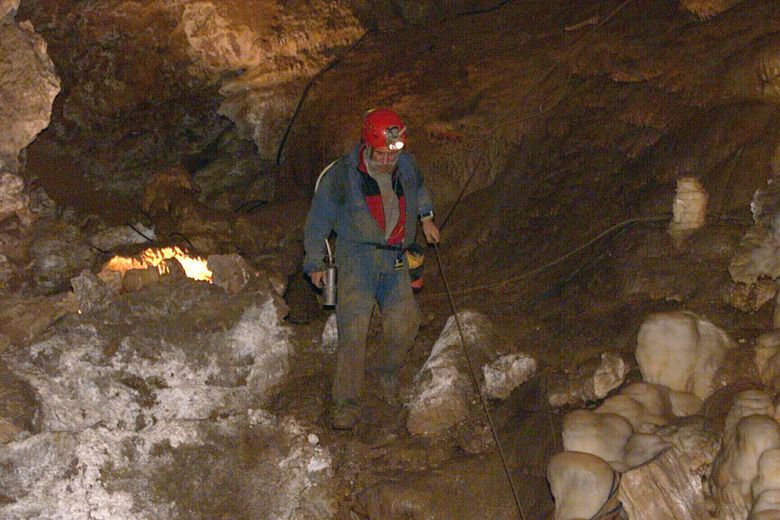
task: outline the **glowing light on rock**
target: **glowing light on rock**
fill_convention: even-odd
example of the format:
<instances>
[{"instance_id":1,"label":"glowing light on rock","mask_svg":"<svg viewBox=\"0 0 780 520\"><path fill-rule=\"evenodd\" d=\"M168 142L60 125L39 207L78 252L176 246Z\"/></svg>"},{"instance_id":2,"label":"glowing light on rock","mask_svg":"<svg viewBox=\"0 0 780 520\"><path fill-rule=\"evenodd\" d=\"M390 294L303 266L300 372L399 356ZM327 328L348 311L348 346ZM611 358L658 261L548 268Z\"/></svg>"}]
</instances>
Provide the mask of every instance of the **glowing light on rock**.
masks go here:
<instances>
[{"instance_id":1,"label":"glowing light on rock","mask_svg":"<svg viewBox=\"0 0 780 520\"><path fill-rule=\"evenodd\" d=\"M131 269L145 269L151 266L156 267L160 274L168 274L168 268L164 261L171 259L177 260L188 277L197 280L212 282L212 273L207 266L207 260L196 256L191 256L178 247L166 247L164 248L152 248L144 250L140 255L129 257L115 256L104 266L103 270L119 272L123 275Z\"/></svg>"}]
</instances>

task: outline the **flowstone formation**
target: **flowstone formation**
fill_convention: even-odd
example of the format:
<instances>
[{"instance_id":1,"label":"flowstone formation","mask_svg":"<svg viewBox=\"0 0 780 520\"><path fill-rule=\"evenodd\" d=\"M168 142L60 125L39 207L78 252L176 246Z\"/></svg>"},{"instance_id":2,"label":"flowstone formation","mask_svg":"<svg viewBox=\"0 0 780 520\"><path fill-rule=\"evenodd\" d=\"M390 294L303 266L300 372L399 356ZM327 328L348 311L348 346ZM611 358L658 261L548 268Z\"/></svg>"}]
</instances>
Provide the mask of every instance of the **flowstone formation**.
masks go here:
<instances>
[{"instance_id":1,"label":"flowstone formation","mask_svg":"<svg viewBox=\"0 0 780 520\"><path fill-rule=\"evenodd\" d=\"M335 510L330 454L292 418L274 416L262 409L274 389L286 375L292 346L280 317L285 311L279 298L265 285L247 287L236 295L215 286L178 277L169 277L138 292L122 294L111 303L82 314L70 314L49 330L44 339L7 356L11 370L36 392L38 413L29 432L0 447L2 500L0 515L4 518L112 518L116 519L161 518L262 518L277 519L332 518Z\"/></svg>"},{"instance_id":2,"label":"flowstone formation","mask_svg":"<svg viewBox=\"0 0 780 520\"><path fill-rule=\"evenodd\" d=\"M733 520L755 520L776 517L780 512L780 503L776 499L780 485L780 430L772 385L767 385L773 393L758 389L738 390L740 385L723 387L727 401L718 392L721 382L716 376L729 350L735 346L726 333L711 323L690 312L652 314L640 328L636 357L645 382L631 384L607 399L593 411L579 410L568 413L563 420L563 453L554 456L548 467L548 477L556 502L556 520L593 517L607 501L605 490L612 489L617 499L611 507L621 508L633 519L677 518ZM755 351L759 374L765 373L764 365L777 351L776 333L767 333L759 339ZM599 490L601 502L583 494L584 486Z\"/></svg>"}]
</instances>

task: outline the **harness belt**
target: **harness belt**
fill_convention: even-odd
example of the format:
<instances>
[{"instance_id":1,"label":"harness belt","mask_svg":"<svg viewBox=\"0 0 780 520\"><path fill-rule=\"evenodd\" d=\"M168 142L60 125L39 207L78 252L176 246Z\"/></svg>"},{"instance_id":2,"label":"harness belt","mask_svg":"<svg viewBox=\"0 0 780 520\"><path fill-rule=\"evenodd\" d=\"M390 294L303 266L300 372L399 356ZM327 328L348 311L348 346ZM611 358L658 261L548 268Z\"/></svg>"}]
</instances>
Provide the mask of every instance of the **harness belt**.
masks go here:
<instances>
[{"instance_id":1,"label":"harness belt","mask_svg":"<svg viewBox=\"0 0 780 520\"><path fill-rule=\"evenodd\" d=\"M394 251L403 252L408 249L401 246L382 244L378 243L366 242L361 242L361 244L374 246L376 249Z\"/></svg>"}]
</instances>

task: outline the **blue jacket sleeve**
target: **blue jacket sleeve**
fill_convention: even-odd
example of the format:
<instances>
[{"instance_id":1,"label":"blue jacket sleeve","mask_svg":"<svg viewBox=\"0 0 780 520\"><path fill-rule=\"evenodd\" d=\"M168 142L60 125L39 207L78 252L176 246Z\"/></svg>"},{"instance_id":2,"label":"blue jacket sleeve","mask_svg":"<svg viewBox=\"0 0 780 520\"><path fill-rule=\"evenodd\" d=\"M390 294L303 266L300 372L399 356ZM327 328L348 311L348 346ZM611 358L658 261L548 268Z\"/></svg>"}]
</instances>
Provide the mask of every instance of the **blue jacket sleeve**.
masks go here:
<instances>
[{"instance_id":1,"label":"blue jacket sleeve","mask_svg":"<svg viewBox=\"0 0 780 520\"><path fill-rule=\"evenodd\" d=\"M418 206L416 215L421 216L430 212L433 211L433 206L429 191L426 186L421 171L415 162L414 168L414 172L416 183L418 187L417 196Z\"/></svg>"},{"instance_id":2,"label":"blue jacket sleeve","mask_svg":"<svg viewBox=\"0 0 780 520\"><path fill-rule=\"evenodd\" d=\"M325 270L324 258L326 250L325 245L325 239L329 236L335 225L341 197L338 192L338 183L336 179L338 173L338 165L334 165L331 169L324 174L314 196L308 213L304 231L304 243L305 255L303 267L304 272L308 273Z\"/></svg>"}]
</instances>

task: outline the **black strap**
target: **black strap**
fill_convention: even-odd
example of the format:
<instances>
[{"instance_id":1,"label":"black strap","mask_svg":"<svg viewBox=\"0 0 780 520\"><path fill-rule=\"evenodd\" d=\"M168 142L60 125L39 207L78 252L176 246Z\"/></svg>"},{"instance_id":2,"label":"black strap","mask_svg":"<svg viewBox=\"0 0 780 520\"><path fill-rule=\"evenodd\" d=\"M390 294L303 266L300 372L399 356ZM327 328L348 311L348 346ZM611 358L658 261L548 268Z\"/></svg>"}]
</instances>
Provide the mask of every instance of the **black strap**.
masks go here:
<instances>
[{"instance_id":1,"label":"black strap","mask_svg":"<svg viewBox=\"0 0 780 520\"><path fill-rule=\"evenodd\" d=\"M379 244L374 245L377 249L384 250L388 250L401 252L406 251L404 250L406 249L401 246L395 246Z\"/></svg>"}]
</instances>

